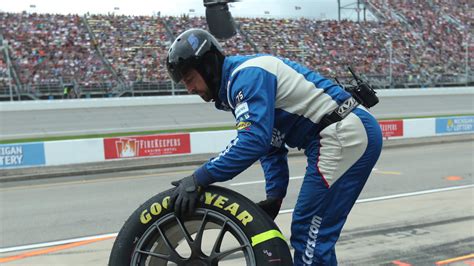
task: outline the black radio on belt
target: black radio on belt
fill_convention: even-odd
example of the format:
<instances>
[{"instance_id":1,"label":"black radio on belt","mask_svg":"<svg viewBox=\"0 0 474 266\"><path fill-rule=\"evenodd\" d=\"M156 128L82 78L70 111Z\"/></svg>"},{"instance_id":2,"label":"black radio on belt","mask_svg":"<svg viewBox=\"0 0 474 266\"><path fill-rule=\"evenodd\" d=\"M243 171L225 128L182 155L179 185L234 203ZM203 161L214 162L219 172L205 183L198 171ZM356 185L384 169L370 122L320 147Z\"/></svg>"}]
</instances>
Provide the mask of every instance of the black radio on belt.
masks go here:
<instances>
[{"instance_id":1,"label":"black radio on belt","mask_svg":"<svg viewBox=\"0 0 474 266\"><path fill-rule=\"evenodd\" d=\"M353 70L349 66L348 69L352 75L354 79L350 83L350 85L343 86L336 77L336 82L343 88L347 91L355 98L357 102L368 108L372 107L378 103L379 101L375 91L368 82L365 81L355 74Z\"/></svg>"}]
</instances>

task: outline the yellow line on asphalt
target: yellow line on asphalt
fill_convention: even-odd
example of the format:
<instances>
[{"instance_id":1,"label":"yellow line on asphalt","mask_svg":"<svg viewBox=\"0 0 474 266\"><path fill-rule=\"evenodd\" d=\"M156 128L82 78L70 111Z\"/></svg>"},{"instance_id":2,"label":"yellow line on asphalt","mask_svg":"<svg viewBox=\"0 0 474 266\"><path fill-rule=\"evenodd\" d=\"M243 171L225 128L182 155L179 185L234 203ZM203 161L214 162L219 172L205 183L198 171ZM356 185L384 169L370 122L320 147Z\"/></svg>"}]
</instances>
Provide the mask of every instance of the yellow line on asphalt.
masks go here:
<instances>
[{"instance_id":1,"label":"yellow line on asphalt","mask_svg":"<svg viewBox=\"0 0 474 266\"><path fill-rule=\"evenodd\" d=\"M393 171L385 171L375 170L374 172L381 174L392 175L399 175L403 174L401 172Z\"/></svg>"},{"instance_id":2,"label":"yellow line on asphalt","mask_svg":"<svg viewBox=\"0 0 474 266\"><path fill-rule=\"evenodd\" d=\"M0 191L11 191L24 189L45 188L61 186L67 185L82 184L88 184L105 182L110 181L120 181L132 179L136 179L154 176L159 176L170 175L170 173L175 174L180 174L189 173L193 172L190 170L185 171L176 171L164 173L149 174L143 175L128 176L120 177L111 177L86 180L73 181L47 184L27 185L8 188L0 188Z\"/></svg>"},{"instance_id":3,"label":"yellow line on asphalt","mask_svg":"<svg viewBox=\"0 0 474 266\"><path fill-rule=\"evenodd\" d=\"M437 265L443 265L451 263L460 261L474 258L474 253L471 254L459 257L449 259L441 261L437 261L436 264Z\"/></svg>"},{"instance_id":4,"label":"yellow line on asphalt","mask_svg":"<svg viewBox=\"0 0 474 266\"><path fill-rule=\"evenodd\" d=\"M305 157L301 159L292 159L291 162L294 163L306 163L307 161L306 157Z\"/></svg>"}]
</instances>

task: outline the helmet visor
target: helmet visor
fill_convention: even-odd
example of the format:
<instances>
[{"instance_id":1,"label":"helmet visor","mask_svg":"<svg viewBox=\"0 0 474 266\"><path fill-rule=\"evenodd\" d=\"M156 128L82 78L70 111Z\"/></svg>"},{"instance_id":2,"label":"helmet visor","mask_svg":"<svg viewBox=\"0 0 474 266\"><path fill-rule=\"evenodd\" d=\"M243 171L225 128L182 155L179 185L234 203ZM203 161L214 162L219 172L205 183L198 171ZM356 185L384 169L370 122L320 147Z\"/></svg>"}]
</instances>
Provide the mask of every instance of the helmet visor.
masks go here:
<instances>
[{"instance_id":1,"label":"helmet visor","mask_svg":"<svg viewBox=\"0 0 474 266\"><path fill-rule=\"evenodd\" d=\"M182 79L185 74L192 68L194 68L197 63L196 61L197 61L195 57L181 58L183 57L176 57L172 54L168 56L166 64L168 73L171 78L175 83L179 83Z\"/></svg>"}]
</instances>

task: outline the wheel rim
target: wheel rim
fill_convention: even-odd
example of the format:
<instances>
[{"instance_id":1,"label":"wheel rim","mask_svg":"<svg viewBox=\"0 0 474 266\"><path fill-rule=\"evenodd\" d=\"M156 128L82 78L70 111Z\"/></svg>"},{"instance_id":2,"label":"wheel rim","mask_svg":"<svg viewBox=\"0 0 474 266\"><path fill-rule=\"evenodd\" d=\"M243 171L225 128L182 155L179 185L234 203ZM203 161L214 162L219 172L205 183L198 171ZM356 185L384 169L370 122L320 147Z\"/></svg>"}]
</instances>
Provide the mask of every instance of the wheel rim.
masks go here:
<instances>
[{"instance_id":1,"label":"wheel rim","mask_svg":"<svg viewBox=\"0 0 474 266\"><path fill-rule=\"evenodd\" d=\"M204 209L197 209L193 215L184 219L176 216L172 212L166 215L154 222L145 232L139 240L132 255L132 266L159 266L176 265L180 266L189 265L197 266L202 265L225 265L226 261L243 256L248 266L256 265L254 253L252 247L248 238L235 222L224 215L212 210Z\"/></svg>"}]
</instances>

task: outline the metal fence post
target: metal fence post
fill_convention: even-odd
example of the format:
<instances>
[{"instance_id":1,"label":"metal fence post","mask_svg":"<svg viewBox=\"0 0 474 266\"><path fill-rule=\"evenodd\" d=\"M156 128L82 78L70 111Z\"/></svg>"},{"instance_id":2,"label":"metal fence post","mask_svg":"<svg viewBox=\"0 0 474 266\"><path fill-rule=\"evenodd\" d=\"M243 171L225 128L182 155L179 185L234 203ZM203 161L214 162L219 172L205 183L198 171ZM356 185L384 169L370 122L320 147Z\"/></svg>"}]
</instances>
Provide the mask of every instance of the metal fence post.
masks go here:
<instances>
[{"instance_id":1,"label":"metal fence post","mask_svg":"<svg viewBox=\"0 0 474 266\"><path fill-rule=\"evenodd\" d=\"M8 44L7 40L3 40L2 47L5 51L7 65L8 79L9 89L10 101L13 101L13 91L12 84L11 69L11 65L8 48Z\"/></svg>"}]
</instances>

